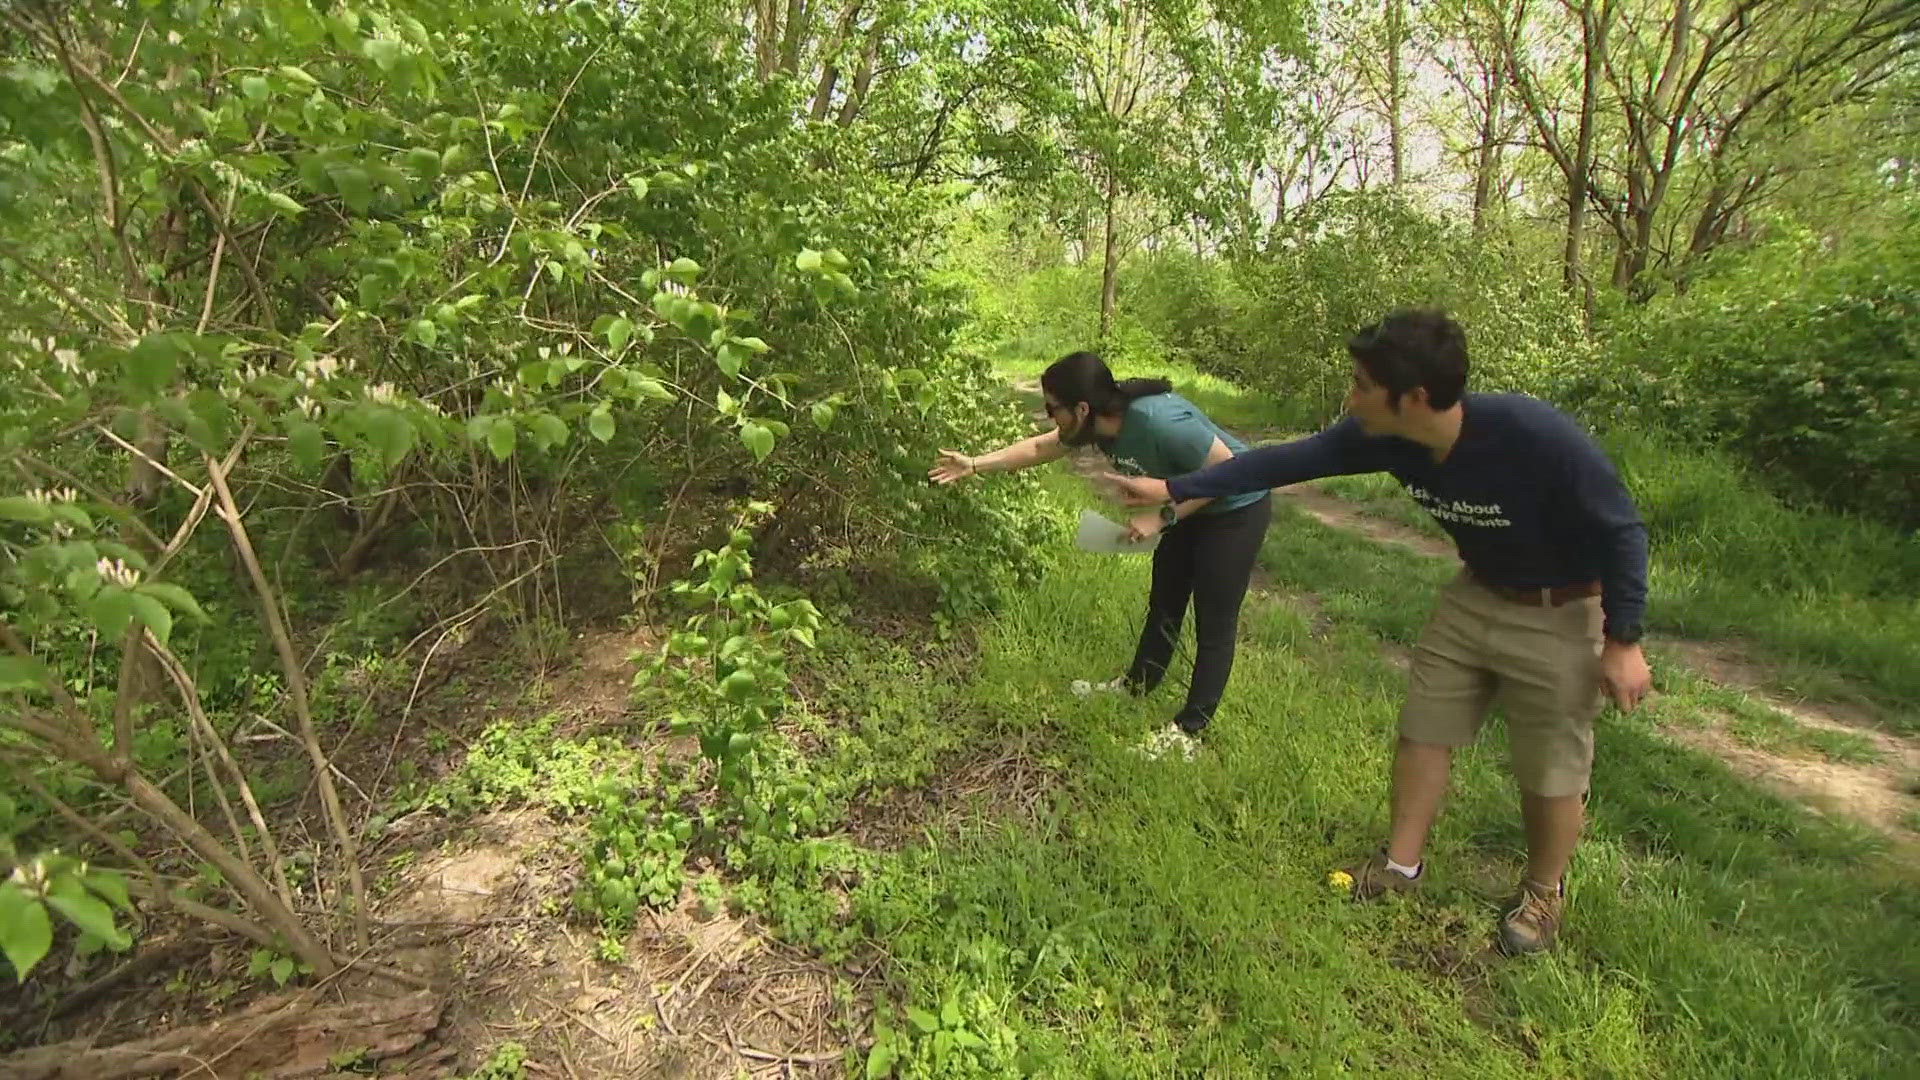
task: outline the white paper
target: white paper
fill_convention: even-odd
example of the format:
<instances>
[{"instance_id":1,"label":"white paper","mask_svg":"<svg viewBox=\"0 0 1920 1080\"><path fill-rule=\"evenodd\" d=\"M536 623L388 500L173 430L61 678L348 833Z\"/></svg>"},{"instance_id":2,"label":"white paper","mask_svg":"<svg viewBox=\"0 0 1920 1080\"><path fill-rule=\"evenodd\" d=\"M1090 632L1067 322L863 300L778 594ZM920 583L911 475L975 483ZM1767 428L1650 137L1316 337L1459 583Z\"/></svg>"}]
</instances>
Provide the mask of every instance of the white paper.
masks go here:
<instances>
[{"instance_id":1,"label":"white paper","mask_svg":"<svg viewBox=\"0 0 1920 1080\"><path fill-rule=\"evenodd\" d=\"M1100 553L1139 554L1150 553L1157 547L1159 535L1143 541L1127 541L1127 526L1115 522L1092 510L1083 510L1080 516L1075 545L1085 551Z\"/></svg>"}]
</instances>

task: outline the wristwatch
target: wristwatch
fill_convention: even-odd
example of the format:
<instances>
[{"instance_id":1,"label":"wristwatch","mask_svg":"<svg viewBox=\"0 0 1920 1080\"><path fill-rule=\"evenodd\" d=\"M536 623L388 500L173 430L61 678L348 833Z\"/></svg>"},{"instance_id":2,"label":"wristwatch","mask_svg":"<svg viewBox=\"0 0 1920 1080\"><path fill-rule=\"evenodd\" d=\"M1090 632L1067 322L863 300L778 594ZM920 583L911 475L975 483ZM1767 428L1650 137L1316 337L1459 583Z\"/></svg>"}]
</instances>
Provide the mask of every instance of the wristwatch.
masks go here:
<instances>
[{"instance_id":1,"label":"wristwatch","mask_svg":"<svg viewBox=\"0 0 1920 1080\"><path fill-rule=\"evenodd\" d=\"M1175 503L1170 499L1159 507L1159 517L1163 528L1171 527L1179 520Z\"/></svg>"}]
</instances>

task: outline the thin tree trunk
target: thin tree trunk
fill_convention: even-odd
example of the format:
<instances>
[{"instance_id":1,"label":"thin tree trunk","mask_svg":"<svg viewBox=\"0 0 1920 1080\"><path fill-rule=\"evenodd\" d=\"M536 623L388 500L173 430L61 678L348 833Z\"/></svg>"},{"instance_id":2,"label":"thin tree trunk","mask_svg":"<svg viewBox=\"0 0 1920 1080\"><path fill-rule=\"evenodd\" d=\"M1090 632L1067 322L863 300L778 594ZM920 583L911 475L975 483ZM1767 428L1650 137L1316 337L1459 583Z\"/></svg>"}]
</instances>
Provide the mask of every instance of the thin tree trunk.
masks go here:
<instances>
[{"instance_id":1,"label":"thin tree trunk","mask_svg":"<svg viewBox=\"0 0 1920 1080\"><path fill-rule=\"evenodd\" d=\"M1581 279L1582 245L1592 165L1598 86L1606 54L1606 35L1612 12L1610 0L1597 16L1589 0L1581 8L1583 55L1582 101L1575 155L1567 186L1568 225L1564 254L1564 282L1569 291L1577 288Z\"/></svg>"},{"instance_id":2,"label":"thin tree trunk","mask_svg":"<svg viewBox=\"0 0 1920 1080\"><path fill-rule=\"evenodd\" d=\"M803 0L788 0L786 20L779 64L780 69L790 75L797 73L800 53L805 40L807 26L812 13Z\"/></svg>"},{"instance_id":3,"label":"thin tree trunk","mask_svg":"<svg viewBox=\"0 0 1920 1080\"><path fill-rule=\"evenodd\" d=\"M1404 149L1403 112L1404 92L1402 66L1403 39L1405 32L1405 0L1390 0L1388 12L1388 119L1391 173L1391 182L1396 189L1404 183Z\"/></svg>"},{"instance_id":4,"label":"thin tree trunk","mask_svg":"<svg viewBox=\"0 0 1920 1080\"><path fill-rule=\"evenodd\" d=\"M1501 166L1501 118L1505 107L1504 93L1506 80L1497 73L1489 72L1486 76L1486 111L1480 131L1480 144L1476 173L1472 213L1472 227L1476 235L1483 233L1497 175Z\"/></svg>"},{"instance_id":5,"label":"thin tree trunk","mask_svg":"<svg viewBox=\"0 0 1920 1080\"><path fill-rule=\"evenodd\" d=\"M1103 249L1104 251L1099 336L1103 343L1108 337L1116 301L1117 281L1118 243L1116 218L1118 185L1116 172L1110 168L1107 179L1105 202Z\"/></svg>"},{"instance_id":6,"label":"thin tree trunk","mask_svg":"<svg viewBox=\"0 0 1920 1080\"><path fill-rule=\"evenodd\" d=\"M870 90L876 67L880 36L880 29L877 25L869 35L853 84L841 108L837 122L842 127L850 125L858 115Z\"/></svg>"}]
</instances>

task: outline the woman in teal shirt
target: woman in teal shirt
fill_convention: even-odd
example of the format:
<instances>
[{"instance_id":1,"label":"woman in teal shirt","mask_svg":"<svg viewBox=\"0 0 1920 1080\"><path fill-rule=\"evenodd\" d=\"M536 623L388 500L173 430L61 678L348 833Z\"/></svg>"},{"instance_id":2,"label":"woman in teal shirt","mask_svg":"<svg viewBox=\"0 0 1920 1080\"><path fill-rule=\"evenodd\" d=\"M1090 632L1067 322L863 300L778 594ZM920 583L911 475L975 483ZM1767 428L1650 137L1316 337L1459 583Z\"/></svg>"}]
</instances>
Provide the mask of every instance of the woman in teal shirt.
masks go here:
<instances>
[{"instance_id":1,"label":"woman in teal shirt","mask_svg":"<svg viewBox=\"0 0 1920 1080\"><path fill-rule=\"evenodd\" d=\"M1145 695L1165 677L1189 602L1194 609L1196 650L1187 700L1167 730L1151 740L1152 749L1176 748L1190 758L1196 737L1210 723L1227 684L1233 661L1239 612L1272 510L1269 492L1258 491L1217 499L1194 499L1145 512L1131 519L1129 532L1138 539L1164 534L1154 553L1147 616L1132 663L1121 678L1101 686ZM1054 363L1042 374L1041 387L1054 430L977 457L945 450L929 474L934 483L947 484L976 473L1024 469L1063 457L1070 448L1095 446L1105 453L1118 473L1166 479L1232 458L1248 449L1160 379L1116 380L1106 364L1092 352L1075 352Z\"/></svg>"}]
</instances>

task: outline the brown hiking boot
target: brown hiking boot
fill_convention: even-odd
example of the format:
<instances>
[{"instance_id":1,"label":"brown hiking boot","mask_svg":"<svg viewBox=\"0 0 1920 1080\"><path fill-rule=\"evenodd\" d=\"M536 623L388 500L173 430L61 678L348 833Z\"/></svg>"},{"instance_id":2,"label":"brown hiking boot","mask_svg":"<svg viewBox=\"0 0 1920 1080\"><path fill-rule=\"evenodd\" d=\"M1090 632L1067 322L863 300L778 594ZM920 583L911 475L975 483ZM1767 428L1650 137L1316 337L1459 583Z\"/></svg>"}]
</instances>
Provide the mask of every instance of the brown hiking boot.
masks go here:
<instances>
[{"instance_id":1,"label":"brown hiking boot","mask_svg":"<svg viewBox=\"0 0 1920 1080\"><path fill-rule=\"evenodd\" d=\"M1499 934L1502 949L1509 955L1524 955L1546 951L1554 945L1562 918L1564 883L1545 887L1523 878L1514 906L1502 917Z\"/></svg>"},{"instance_id":2,"label":"brown hiking boot","mask_svg":"<svg viewBox=\"0 0 1920 1080\"><path fill-rule=\"evenodd\" d=\"M1412 878L1388 867L1388 857L1383 850L1345 871L1351 878L1350 896L1355 901L1369 901L1389 892L1409 893L1417 890L1424 877L1424 864L1419 874Z\"/></svg>"}]
</instances>

